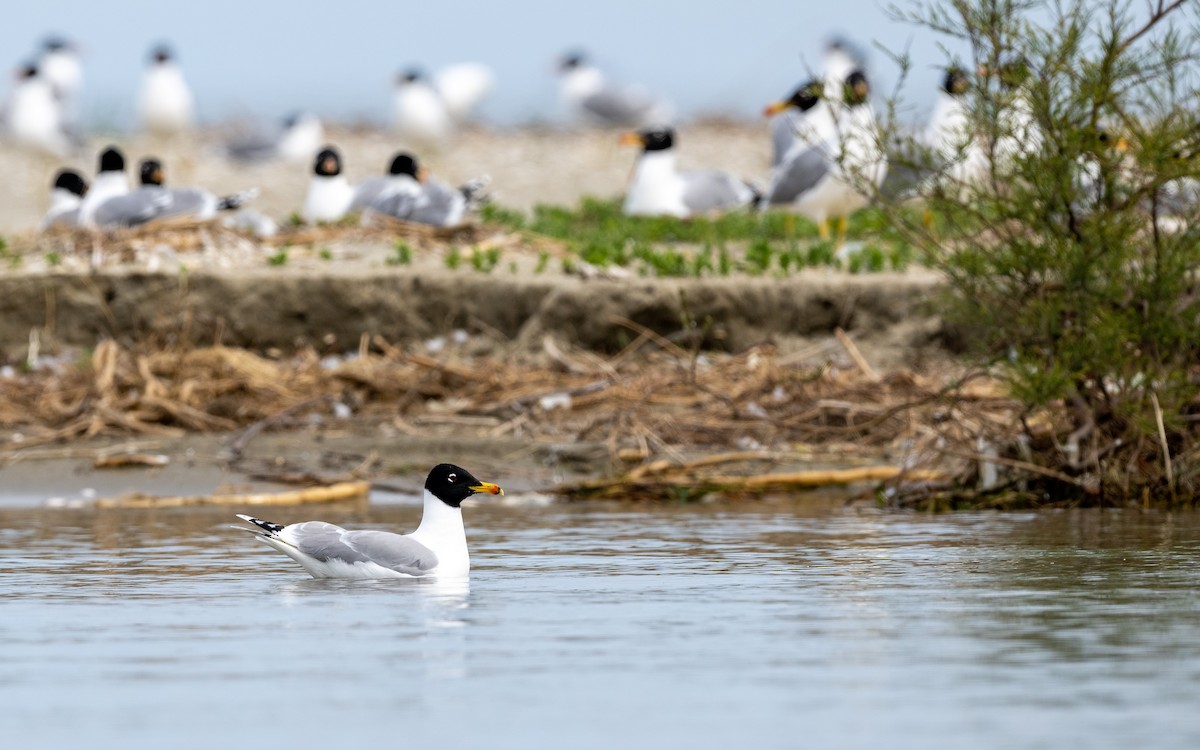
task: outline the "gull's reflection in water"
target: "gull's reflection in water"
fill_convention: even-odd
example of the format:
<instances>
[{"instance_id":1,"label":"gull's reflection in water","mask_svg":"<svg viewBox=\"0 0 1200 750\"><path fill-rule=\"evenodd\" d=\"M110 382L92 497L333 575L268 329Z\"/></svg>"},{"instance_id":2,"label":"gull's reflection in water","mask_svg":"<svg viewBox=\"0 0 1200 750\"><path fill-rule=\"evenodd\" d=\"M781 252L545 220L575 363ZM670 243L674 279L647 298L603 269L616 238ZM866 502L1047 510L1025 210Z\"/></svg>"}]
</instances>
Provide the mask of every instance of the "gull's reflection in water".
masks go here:
<instances>
[{"instance_id":1,"label":"gull's reflection in water","mask_svg":"<svg viewBox=\"0 0 1200 750\"><path fill-rule=\"evenodd\" d=\"M471 604L469 577L395 579L295 579L279 587L279 600L282 607L290 611L285 627L294 630L320 631L323 637L336 639L328 646L335 652L345 648L367 648L380 663L406 668L420 663L430 679L455 680L467 676L467 637Z\"/></svg>"},{"instance_id":2,"label":"gull's reflection in water","mask_svg":"<svg viewBox=\"0 0 1200 750\"><path fill-rule=\"evenodd\" d=\"M375 598L383 594L400 600L387 602L389 609L397 606L425 614L425 623L432 627L461 627L467 624L466 613L470 606L470 579L466 576L454 577L403 578L385 579L318 579L306 578L288 582L279 588L281 604L286 607L298 607L316 603L330 604L333 597L343 602L354 602L360 597L369 598L371 603L361 602L370 607L379 601Z\"/></svg>"}]
</instances>

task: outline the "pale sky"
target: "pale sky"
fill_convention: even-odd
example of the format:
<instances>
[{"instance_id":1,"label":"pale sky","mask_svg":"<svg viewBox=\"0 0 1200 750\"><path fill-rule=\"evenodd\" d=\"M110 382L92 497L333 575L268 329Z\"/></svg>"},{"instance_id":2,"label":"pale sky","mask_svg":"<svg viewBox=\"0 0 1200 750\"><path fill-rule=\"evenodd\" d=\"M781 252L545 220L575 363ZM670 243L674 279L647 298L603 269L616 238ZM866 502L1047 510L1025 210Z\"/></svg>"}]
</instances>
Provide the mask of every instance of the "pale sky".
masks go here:
<instances>
[{"instance_id":1,"label":"pale sky","mask_svg":"<svg viewBox=\"0 0 1200 750\"><path fill-rule=\"evenodd\" d=\"M935 69L945 61L931 32L892 21L877 0L804 3L789 0L654 2L647 0L600 0L588 4L553 0L383 2L360 0L316 3L278 0L104 1L96 0L44 0L11 3L0 26L0 60L11 68L30 58L45 35L55 33L82 42L87 70L82 108L85 122L129 127L137 83L150 45L163 40L173 45L196 96L201 119L212 121L239 115L272 118L304 108L332 120L387 120L392 81L396 71L416 63L428 70L459 61L480 61L492 67L498 82L483 108L484 117L500 124L558 118L553 59L567 49L582 48L616 80L635 82L671 100L683 115L723 113L737 117L756 117L766 102L785 94L819 64L822 41L836 31L868 47L874 41L896 51L908 45L915 62L905 97L919 107L928 106L942 75ZM876 91L887 91L895 84L896 68L884 53L874 49L870 57Z\"/></svg>"}]
</instances>

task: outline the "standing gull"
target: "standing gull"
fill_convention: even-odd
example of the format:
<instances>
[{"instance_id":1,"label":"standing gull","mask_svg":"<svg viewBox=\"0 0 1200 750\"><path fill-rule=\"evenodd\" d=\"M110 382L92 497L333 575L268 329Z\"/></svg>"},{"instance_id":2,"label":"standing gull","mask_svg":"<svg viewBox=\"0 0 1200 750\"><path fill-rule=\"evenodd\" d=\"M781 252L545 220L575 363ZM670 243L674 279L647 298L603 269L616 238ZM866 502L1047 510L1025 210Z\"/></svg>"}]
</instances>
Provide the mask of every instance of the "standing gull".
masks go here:
<instances>
[{"instance_id":1,"label":"standing gull","mask_svg":"<svg viewBox=\"0 0 1200 750\"><path fill-rule=\"evenodd\" d=\"M27 64L18 70L6 111L6 125L9 134L16 143L51 156L64 157L70 153L72 144L65 127L62 104L56 97L53 86L36 64Z\"/></svg>"},{"instance_id":2,"label":"standing gull","mask_svg":"<svg viewBox=\"0 0 1200 750\"><path fill-rule=\"evenodd\" d=\"M470 564L460 503L475 493L499 495L504 493L498 485L480 481L463 468L450 464L439 464L428 473L423 496L424 506L422 520L415 532L405 535L375 530L348 530L321 520L282 525L240 514L237 516L258 528L233 527L256 535L264 542L295 560L315 578L369 579L374 578L463 577L469 573Z\"/></svg>"},{"instance_id":3,"label":"standing gull","mask_svg":"<svg viewBox=\"0 0 1200 750\"><path fill-rule=\"evenodd\" d=\"M687 217L708 212L748 206L757 199L754 190L737 178L727 173L716 170L680 171L676 168L676 157L674 149L674 131L669 128L657 128L622 134L620 143L642 147L624 205L624 213L631 215L665 215Z\"/></svg>"},{"instance_id":4,"label":"standing gull","mask_svg":"<svg viewBox=\"0 0 1200 750\"><path fill-rule=\"evenodd\" d=\"M483 63L465 62L450 65L437 71L434 75L434 85L443 102L448 113L457 122L461 122L469 118L481 101L493 87L495 74Z\"/></svg>"},{"instance_id":5,"label":"standing gull","mask_svg":"<svg viewBox=\"0 0 1200 750\"><path fill-rule=\"evenodd\" d=\"M620 126L642 126L654 123L670 122L673 117L670 106L637 87L617 85L609 81L602 71L594 65L581 52L573 52L560 58L558 65L560 96L572 115L601 124Z\"/></svg>"},{"instance_id":6,"label":"standing gull","mask_svg":"<svg viewBox=\"0 0 1200 750\"><path fill-rule=\"evenodd\" d=\"M51 36L44 40L38 60L38 66L51 86L57 98L64 103L69 113L73 107L82 87L83 79L83 68L77 45L67 39L57 36Z\"/></svg>"},{"instance_id":7,"label":"standing gull","mask_svg":"<svg viewBox=\"0 0 1200 750\"><path fill-rule=\"evenodd\" d=\"M843 85L843 102L830 107L834 131L818 143L798 138L792 150L773 172L771 183L761 204L764 208L774 205L785 205L817 222L822 239L830 239L829 218L838 218L837 245L844 243L848 215L869 203L868 191L879 186L886 171L886 157L879 142L874 113L869 103L869 85L864 74L856 70L848 76Z\"/></svg>"},{"instance_id":8,"label":"standing gull","mask_svg":"<svg viewBox=\"0 0 1200 750\"><path fill-rule=\"evenodd\" d=\"M394 124L396 132L405 141L419 146L432 147L441 143L452 133L455 123L441 95L423 72L414 68L404 72L397 77L394 99Z\"/></svg>"},{"instance_id":9,"label":"standing gull","mask_svg":"<svg viewBox=\"0 0 1200 750\"><path fill-rule=\"evenodd\" d=\"M165 45L159 45L152 50L148 68L144 73L138 98L138 111L142 128L157 135L170 136L186 130L193 126L194 112L193 97L170 48Z\"/></svg>"}]
</instances>

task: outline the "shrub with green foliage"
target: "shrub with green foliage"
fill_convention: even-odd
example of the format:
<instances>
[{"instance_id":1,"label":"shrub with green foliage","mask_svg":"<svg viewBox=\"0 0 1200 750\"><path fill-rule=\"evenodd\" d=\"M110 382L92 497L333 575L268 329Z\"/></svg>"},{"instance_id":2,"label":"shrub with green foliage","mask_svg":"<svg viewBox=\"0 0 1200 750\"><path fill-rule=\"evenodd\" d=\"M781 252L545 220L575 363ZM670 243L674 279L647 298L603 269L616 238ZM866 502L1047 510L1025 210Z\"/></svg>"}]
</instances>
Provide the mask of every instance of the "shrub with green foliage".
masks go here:
<instances>
[{"instance_id":1,"label":"shrub with green foliage","mask_svg":"<svg viewBox=\"0 0 1200 750\"><path fill-rule=\"evenodd\" d=\"M987 154L986 176L971 185L949 183L949 167L921 183L920 198L939 220L936 230L897 211L897 226L949 280L948 314L982 356L1008 377L1013 393L1031 409L1062 403L1070 423L1049 439L1026 428L1024 457L1075 480L1066 482L1025 477L1045 490L1107 501L1161 491L1171 497L1200 495L1200 448L1194 415L1198 410L1195 366L1200 363L1200 312L1195 271L1200 259L1200 162L1200 122L1196 109L1196 3L1153 0L1143 5L1120 0L1099 4L1077 0L1048 5L1020 0L950 0L914 6L901 15L966 46L972 58L958 64L981 73L967 100L974 145Z\"/></svg>"}]
</instances>

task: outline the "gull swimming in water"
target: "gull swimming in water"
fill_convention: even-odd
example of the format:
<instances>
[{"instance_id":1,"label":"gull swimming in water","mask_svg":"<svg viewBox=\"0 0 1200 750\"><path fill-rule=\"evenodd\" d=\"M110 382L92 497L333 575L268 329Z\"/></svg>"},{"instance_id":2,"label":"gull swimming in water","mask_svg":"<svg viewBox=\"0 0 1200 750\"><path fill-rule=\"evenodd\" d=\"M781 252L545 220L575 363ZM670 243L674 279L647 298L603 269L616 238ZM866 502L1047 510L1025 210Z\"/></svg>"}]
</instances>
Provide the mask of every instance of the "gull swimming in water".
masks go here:
<instances>
[{"instance_id":1,"label":"gull swimming in water","mask_svg":"<svg viewBox=\"0 0 1200 750\"><path fill-rule=\"evenodd\" d=\"M558 65L560 97L568 109L574 116L597 123L607 125L640 127L655 123L666 123L672 120L671 106L639 88L614 84L582 52L572 52L560 58Z\"/></svg>"},{"instance_id":2,"label":"gull swimming in water","mask_svg":"<svg viewBox=\"0 0 1200 750\"><path fill-rule=\"evenodd\" d=\"M736 208L750 205L758 198L752 188L734 176L718 170L679 171L676 166L676 155L674 149L674 131L669 128L656 128L625 133L619 138L622 144L642 147L624 204L624 213L631 215L665 215L688 217L708 212Z\"/></svg>"},{"instance_id":3,"label":"gull swimming in water","mask_svg":"<svg viewBox=\"0 0 1200 750\"><path fill-rule=\"evenodd\" d=\"M87 183L79 173L70 169L62 169L56 175L50 192L50 207L41 224L42 229L57 227L75 227L79 225L79 211L82 200L87 191Z\"/></svg>"},{"instance_id":4,"label":"gull swimming in water","mask_svg":"<svg viewBox=\"0 0 1200 750\"><path fill-rule=\"evenodd\" d=\"M480 192L487 184L487 178L476 179L456 189L442 181L429 177L413 155L402 152L395 155L390 164L388 174L381 178L371 178L358 184L357 192L364 200L369 192L375 194L365 203L369 210L407 221L440 227L451 227L461 223L466 213L480 201Z\"/></svg>"},{"instance_id":5,"label":"gull swimming in water","mask_svg":"<svg viewBox=\"0 0 1200 750\"><path fill-rule=\"evenodd\" d=\"M374 579L379 578L462 577L469 575L470 563L461 506L464 500L477 493L503 495L503 490L498 485L479 481L465 469L451 464L439 464L428 473L424 490L422 519L416 531L406 535L377 530L349 530L320 520L282 525L238 513L239 517L257 528L233 527L254 534L262 541L296 561L315 578Z\"/></svg>"},{"instance_id":6,"label":"gull swimming in water","mask_svg":"<svg viewBox=\"0 0 1200 750\"><path fill-rule=\"evenodd\" d=\"M143 76L138 99L139 120L143 129L158 135L173 135L191 128L194 123L194 106L192 94L170 48L165 45L158 45L151 52L149 65Z\"/></svg>"}]
</instances>

